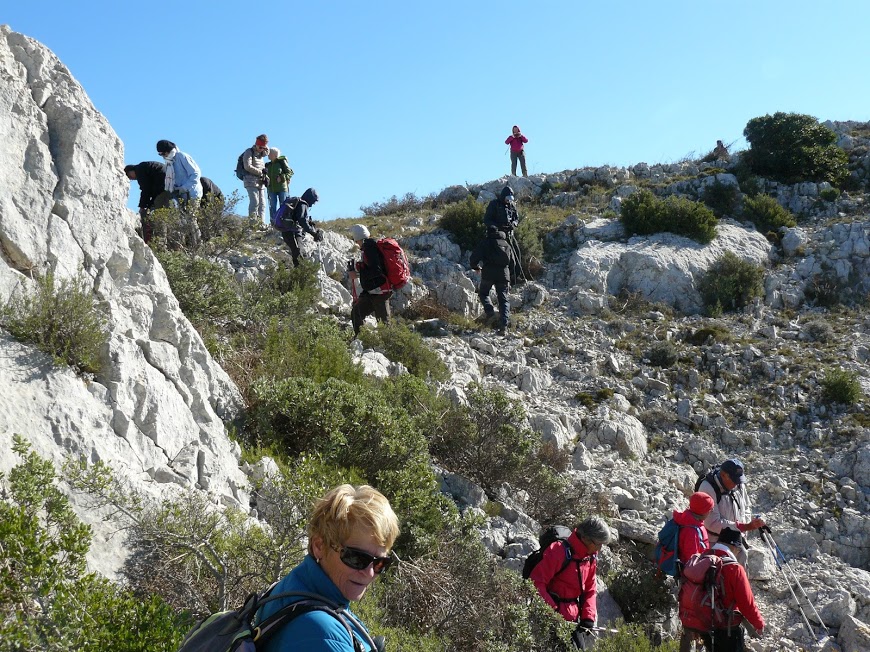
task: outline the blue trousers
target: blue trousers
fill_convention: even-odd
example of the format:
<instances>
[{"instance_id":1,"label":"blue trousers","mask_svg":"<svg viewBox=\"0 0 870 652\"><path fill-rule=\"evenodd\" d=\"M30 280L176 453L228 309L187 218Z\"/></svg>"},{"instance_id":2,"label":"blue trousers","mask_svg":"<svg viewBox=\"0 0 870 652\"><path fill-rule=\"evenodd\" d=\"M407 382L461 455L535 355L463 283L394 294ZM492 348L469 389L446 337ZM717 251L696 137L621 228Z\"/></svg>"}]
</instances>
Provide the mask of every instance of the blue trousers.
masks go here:
<instances>
[{"instance_id":1,"label":"blue trousers","mask_svg":"<svg viewBox=\"0 0 870 652\"><path fill-rule=\"evenodd\" d=\"M490 298L490 291L494 286L496 290L497 300L499 305L500 325L505 328L508 326L509 318L509 303L507 293L510 286L508 283L495 283L491 281L481 280L479 291L479 296L485 312L490 317L495 314L495 310Z\"/></svg>"}]
</instances>

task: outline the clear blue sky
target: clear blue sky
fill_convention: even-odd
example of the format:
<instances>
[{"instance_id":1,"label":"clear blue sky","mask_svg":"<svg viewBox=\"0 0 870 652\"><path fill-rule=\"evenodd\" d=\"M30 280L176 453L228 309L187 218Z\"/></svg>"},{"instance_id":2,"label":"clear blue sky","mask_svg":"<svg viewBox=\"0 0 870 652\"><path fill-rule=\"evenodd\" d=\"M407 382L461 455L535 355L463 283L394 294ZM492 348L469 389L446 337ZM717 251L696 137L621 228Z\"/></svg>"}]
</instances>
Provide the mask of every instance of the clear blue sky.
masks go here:
<instances>
[{"instance_id":1,"label":"clear blue sky","mask_svg":"<svg viewBox=\"0 0 870 652\"><path fill-rule=\"evenodd\" d=\"M669 162L711 150L717 138L743 146L742 131L749 118L779 111L806 113L822 119L867 120L870 106L866 28L870 21L870 2L790 0L584 2L580 0L535 3L479 0L428 2L287 2L167 1L163 2L7 0L0 11L0 22L49 46L68 67L124 142L128 164L156 158L154 143L163 137L178 143L225 192L243 188L233 175L236 158L262 131L286 154L296 172L291 189L296 194L313 185L322 198L311 214L321 220L359 215L359 206L409 192L423 196L455 183L488 181L510 171L505 139L517 123L528 137L527 156L530 172L552 172L592 165Z\"/></svg>"}]
</instances>

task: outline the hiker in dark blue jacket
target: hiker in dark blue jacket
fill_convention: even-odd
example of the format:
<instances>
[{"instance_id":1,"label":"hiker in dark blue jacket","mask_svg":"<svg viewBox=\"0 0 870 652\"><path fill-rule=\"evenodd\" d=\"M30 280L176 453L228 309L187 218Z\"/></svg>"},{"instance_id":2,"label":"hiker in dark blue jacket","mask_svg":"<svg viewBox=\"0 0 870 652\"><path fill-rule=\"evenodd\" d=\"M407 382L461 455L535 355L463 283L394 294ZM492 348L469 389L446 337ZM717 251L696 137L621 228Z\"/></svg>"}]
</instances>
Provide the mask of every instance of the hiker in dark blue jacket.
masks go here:
<instances>
[{"instance_id":1,"label":"hiker in dark blue jacket","mask_svg":"<svg viewBox=\"0 0 870 652\"><path fill-rule=\"evenodd\" d=\"M153 233L153 223L151 219L151 212L156 208L168 206L171 198L164 188L165 180L164 164L156 161L143 161L136 165L126 165L124 171L128 179L137 181L140 189L140 196L138 204L141 226L141 234L145 243L149 243ZM163 195L159 203L157 198Z\"/></svg>"},{"instance_id":2,"label":"hiker in dark blue jacket","mask_svg":"<svg viewBox=\"0 0 870 652\"><path fill-rule=\"evenodd\" d=\"M314 223L309 214L309 208L315 204L319 198L317 192L314 188L308 188L298 200L291 197L285 201L297 204L291 216L287 216L284 221L288 226L287 230L282 230L282 237L290 249L294 267L298 266L301 253L300 246L305 233L309 233L318 241L322 239L322 232L315 228Z\"/></svg>"},{"instance_id":3,"label":"hiker in dark blue jacket","mask_svg":"<svg viewBox=\"0 0 870 652\"><path fill-rule=\"evenodd\" d=\"M488 227L494 225L500 230L506 232L510 232L517 226L519 219L518 213L514 199L513 191L510 186L505 186L500 193L499 197L490 201L486 209L484 217L484 224Z\"/></svg>"},{"instance_id":4,"label":"hiker in dark blue jacket","mask_svg":"<svg viewBox=\"0 0 870 652\"><path fill-rule=\"evenodd\" d=\"M492 224L488 229L486 238L479 243L471 255L470 264L473 269L478 269L482 266L481 282L479 288L479 296L487 317L491 322L495 316L495 310L491 302L490 295L491 288L495 287L499 308L499 334L505 335L509 320L509 302L507 294L510 288L511 276L511 269L515 263L514 254L505 234Z\"/></svg>"},{"instance_id":5,"label":"hiker in dark blue jacket","mask_svg":"<svg viewBox=\"0 0 870 652\"><path fill-rule=\"evenodd\" d=\"M398 520L388 501L380 492L369 486L340 485L329 492L316 503L308 528L308 553L301 563L279 582L272 591L272 595L293 591L301 591L318 594L348 610L349 602L360 600L371 583L390 566L395 557L390 551L399 533ZM294 649L309 652L355 652L354 644L344 626L334 617L323 611L311 611L295 617L290 623L282 626L264 648L265 652L289 652ZM265 603L258 618L260 622L283 606L303 599L290 597ZM364 650L372 650L371 637L362 623L352 623L353 636L362 644Z\"/></svg>"}]
</instances>

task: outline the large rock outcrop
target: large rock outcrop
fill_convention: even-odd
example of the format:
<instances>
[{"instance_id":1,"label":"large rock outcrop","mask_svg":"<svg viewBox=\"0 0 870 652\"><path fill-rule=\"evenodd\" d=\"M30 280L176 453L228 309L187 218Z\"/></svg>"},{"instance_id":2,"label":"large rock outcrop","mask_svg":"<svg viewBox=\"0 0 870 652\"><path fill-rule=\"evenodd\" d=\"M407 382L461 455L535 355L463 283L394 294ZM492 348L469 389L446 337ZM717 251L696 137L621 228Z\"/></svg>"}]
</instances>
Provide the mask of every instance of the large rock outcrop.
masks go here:
<instances>
[{"instance_id":1,"label":"large rock outcrop","mask_svg":"<svg viewBox=\"0 0 870 652\"><path fill-rule=\"evenodd\" d=\"M105 315L110 339L101 354L102 370L94 379L79 377L68 369L52 366L48 357L0 332L0 471L6 471L17 462L9 447L14 432L24 436L38 453L60 463L69 455L107 462L138 489L154 496L181 486L206 489L217 502L247 507L246 478L238 466L239 448L226 437L223 420L232 418L243 404L239 392L227 374L213 361L199 336L181 312L161 268L147 246L133 233L134 215L125 208L129 182L125 179L122 143L71 74L52 52L37 42L2 26L0 30L0 217L0 302L32 287L34 275L52 272L59 278L84 277ZM111 575L119 566L124 551L96 515L81 507L79 515L96 529L91 558L94 568Z\"/></svg>"}]
</instances>

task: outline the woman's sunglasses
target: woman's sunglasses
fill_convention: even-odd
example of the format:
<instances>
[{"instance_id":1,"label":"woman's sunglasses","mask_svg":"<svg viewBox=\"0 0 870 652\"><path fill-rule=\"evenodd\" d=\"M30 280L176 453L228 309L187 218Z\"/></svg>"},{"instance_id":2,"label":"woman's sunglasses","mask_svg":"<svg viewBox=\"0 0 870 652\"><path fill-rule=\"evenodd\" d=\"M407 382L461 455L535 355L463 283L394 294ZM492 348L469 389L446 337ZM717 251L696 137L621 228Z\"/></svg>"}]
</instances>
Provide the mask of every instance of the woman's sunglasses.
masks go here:
<instances>
[{"instance_id":1,"label":"woman's sunglasses","mask_svg":"<svg viewBox=\"0 0 870 652\"><path fill-rule=\"evenodd\" d=\"M371 555L364 551L351 547L345 547L338 549L341 561L350 568L356 570L365 570L372 564L375 574L380 574L387 570L393 562L395 557L392 553L385 557L379 557Z\"/></svg>"}]
</instances>

